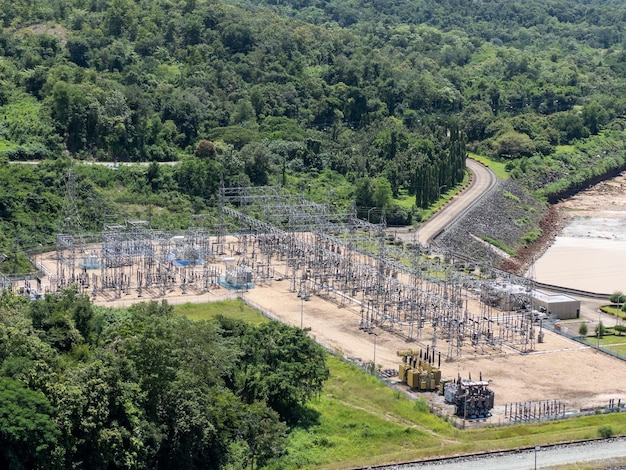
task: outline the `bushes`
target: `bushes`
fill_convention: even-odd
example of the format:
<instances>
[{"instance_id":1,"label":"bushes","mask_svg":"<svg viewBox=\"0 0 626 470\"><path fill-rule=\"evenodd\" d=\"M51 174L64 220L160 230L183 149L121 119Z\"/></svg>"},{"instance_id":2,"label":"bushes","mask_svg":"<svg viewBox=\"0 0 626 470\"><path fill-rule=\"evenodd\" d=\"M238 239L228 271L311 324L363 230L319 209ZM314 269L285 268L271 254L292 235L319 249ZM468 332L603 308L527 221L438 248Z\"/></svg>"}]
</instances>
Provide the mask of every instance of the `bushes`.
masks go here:
<instances>
[{"instance_id":1,"label":"bushes","mask_svg":"<svg viewBox=\"0 0 626 470\"><path fill-rule=\"evenodd\" d=\"M11 161L43 160L52 156L49 150L41 144L32 144L28 145L20 145L4 149L5 150L0 151L0 158L5 158Z\"/></svg>"},{"instance_id":2,"label":"bushes","mask_svg":"<svg viewBox=\"0 0 626 470\"><path fill-rule=\"evenodd\" d=\"M598 433L600 437L605 438L609 438L613 436L613 431L611 427L609 426L603 426L598 429Z\"/></svg>"},{"instance_id":3,"label":"bushes","mask_svg":"<svg viewBox=\"0 0 626 470\"><path fill-rule=\"evenodd\" d=\"M522 238L522 244L527 247L529 246L533 243L542 235L542 230L539 228L535 228L537 229L532 230L524 235Z\"/></svg>"},{"instance_id":4,"label":"bushes","mask_svg":"<svg viewBox=\"0 0 626 470\"><path fill-rule=\"evenodd\" d=\"M389 207L388 212L386 215L386 219L387 225L392 226L400 226L411 225L412 221L412 216L411 212L407 209L396 204L394 204Z\"/></svg>"},{"instance_id":5,"label":"bushes","mask_svg":"<svg viewBox=\"0 0 626 470\"><path fill-rule=\"evenodd\" d=\"M613 330L619 335L617 336L621 336L622 333L626 333L626 326L622 325L615 325L613 328Z\"/></svg>"}]
</instances>

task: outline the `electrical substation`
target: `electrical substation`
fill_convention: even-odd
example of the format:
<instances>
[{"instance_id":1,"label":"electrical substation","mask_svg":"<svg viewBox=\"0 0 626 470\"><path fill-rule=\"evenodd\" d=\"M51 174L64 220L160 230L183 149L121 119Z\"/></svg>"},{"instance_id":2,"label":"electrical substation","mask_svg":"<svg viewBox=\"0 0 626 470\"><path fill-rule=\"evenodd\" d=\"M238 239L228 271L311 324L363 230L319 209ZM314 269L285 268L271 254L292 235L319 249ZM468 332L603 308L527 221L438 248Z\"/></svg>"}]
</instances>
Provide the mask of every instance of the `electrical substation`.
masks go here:
<instances>
[{"instance_id":1,"label":"electrical substation","mask_svg":"<svg viewBox=\"0 0 626 470\"><path fill-rule=\"evenodd\" d=\"M145 220L127 220L120 224L105 224L99 242L87 243L74 234L59 234L57 238L56 273L52 278L53 289L59 289L75 283L84 292L115 299L134 290L141 297L147 292L157 297L173 290L203 292L216 288L251 289L255 283L267 284L278 278L289 283L291 292L298 295L317 296L341 306L349 305L359 310L358 327L365 331L381 328L429 347L430 355L441 354L448 361L461 356L466 349L500 351L504 346L524 352L533 350L540 326L524 307L530 305L531 284L523 278L504 280L518 286L518 290L501 293L493 287L503 280L489 265L474 266L469 271L444 252L428 251L417 243L399 247L387 242L384 223L374 224L358 219L353 213L338 213L326 205L316 204L272 187L222 188L217 216L196 216L185 233L154 231ZM506 303L511 309L503 309L495 298L509 296Z\"/></svg>"},{"instance_id":2,"label":"electrical substation","mask_svg":"<svg viewBox=\"0 0 626 470\"><path fill-rule=\"evenodd\" d=\"M543 339L543 318L538 318L534 306L532 280L497 271L490 260L469 262L435 245L423 246L416 240L411 243L398 243L385 230L384 213L379 223L370 223L356 217L356 211L338 211L333 204L317 204L275 187L221 188L217 212L192 217L187 231L171 232L154 230L146 220L131 220L105 224L101 234L84 235L67 230L57 236L54 268L50 267L48 291L54 292L72 284L95 300L113 301L127 296L145 300L159 299L169 295L203 294L222 290L244 293L258 287L271 288L278 283L297 299L321 298L331 310L353 312L353 329L376 336L381 334L392 335L407 344L407 350L397 352L402 358L397 379L417 391L443 390L443 382L456 384L454 403L458 415L459 400L463 401L463 417L486 416L493 405L493 393L479 380L479 385L443 379L457 374L449 364L462 358L497 356L506 353L530 354Z\"/></svg>"},{"instance_id":3,"label":"electrical substation","mask_svg":"<svg viewBox=\"0 0 626 470\"><path fill-rule=\"evenodd\" d=\"M483 419L491 416L491 410L494 406L494 392L490 390L488 381L484 381L481 373L479 381L472 381L471 376L467 379L463 379L459 376L456 380L445 384L444 393L445 399L447 403L454 405L454 414L466 420L471 419Z\"/></svg>"}]
</instances>

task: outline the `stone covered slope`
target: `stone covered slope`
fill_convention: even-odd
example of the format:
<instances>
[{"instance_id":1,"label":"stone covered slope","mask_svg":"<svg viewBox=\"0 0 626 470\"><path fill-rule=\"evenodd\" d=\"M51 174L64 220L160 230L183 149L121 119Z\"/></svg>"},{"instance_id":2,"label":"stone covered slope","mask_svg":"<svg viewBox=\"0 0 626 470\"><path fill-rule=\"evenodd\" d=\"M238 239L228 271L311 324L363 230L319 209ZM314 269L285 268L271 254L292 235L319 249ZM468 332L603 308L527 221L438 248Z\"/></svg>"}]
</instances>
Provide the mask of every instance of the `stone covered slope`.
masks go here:
<instances>
[{"instance_id":1,"label":"stone covered slope","mask_svg":"<svg viewBox=\"0 0 626 470\"><path fill-rule=\"evenodd\" d=\"M512 180L500 181L496 188L485 196L467 212L450 226L436 239L435 244L440 249L469 257L477 261L490 263L516 271L520 269L520 265L525 264L529 253L540 244L545 235L552 235L552 229L543 222L551 212L547 204L538 201L530 196ZM519 256L519 259L509 259L513 256Z\"/></svg>"}]
</instances>

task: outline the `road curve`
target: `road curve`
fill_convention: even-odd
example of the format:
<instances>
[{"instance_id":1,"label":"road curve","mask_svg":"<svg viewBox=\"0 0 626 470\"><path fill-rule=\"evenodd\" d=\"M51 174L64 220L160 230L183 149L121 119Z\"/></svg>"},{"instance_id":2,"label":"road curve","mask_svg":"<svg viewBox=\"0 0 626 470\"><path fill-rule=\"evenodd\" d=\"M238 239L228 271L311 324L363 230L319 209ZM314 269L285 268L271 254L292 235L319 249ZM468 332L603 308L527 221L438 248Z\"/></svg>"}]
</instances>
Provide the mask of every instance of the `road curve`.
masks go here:
<instances>
[{"instance_id":1,"label":"road curve","mask_svg":"<svg viewBox=\"0 0 626 470\"><path fill-rule=\"evenodd\" d=\"M417 232L409 232L408 229L402 229L390 228L388 231L395 234L396 237L406 242L417 241L423 245L428 245L450 225L470 208L495 185L497 180L494 174L490 169L478 162L468 158L466 161L466 166L472 174L472 179L469 186L461 193L456 196L444 207L427 221L418 227Z\"/></svg>"}]
</instances>

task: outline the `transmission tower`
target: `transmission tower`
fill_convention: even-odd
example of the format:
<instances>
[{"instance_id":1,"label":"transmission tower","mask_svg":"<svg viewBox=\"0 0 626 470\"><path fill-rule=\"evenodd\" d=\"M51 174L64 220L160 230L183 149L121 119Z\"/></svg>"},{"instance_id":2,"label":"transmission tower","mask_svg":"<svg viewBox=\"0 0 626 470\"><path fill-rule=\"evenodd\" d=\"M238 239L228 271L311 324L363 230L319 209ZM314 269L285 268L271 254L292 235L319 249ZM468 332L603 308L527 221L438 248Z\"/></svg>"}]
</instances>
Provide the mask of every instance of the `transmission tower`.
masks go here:
<instances>
[{"instance_id":1,"label":"transmission tower","mask_svg":"<svg viewBox=\"0 0 626 470\"><path fill-rule=\"evenodd\" d=\"M60 229L56 239L57 245L57 281L58 287L65 287L77 281L75 270L76 262L76 252L77 248L82 249L84 245L82 224L76 202L76 180L74 170L74 160L71 158L69 167L64 179L64 199L60 224Z\"/></svg>"}]
</instances>

